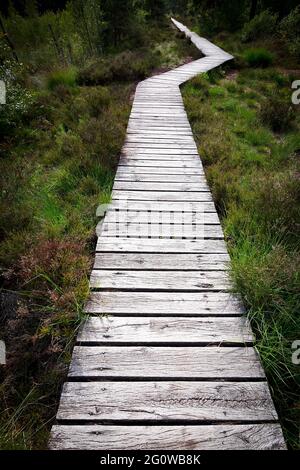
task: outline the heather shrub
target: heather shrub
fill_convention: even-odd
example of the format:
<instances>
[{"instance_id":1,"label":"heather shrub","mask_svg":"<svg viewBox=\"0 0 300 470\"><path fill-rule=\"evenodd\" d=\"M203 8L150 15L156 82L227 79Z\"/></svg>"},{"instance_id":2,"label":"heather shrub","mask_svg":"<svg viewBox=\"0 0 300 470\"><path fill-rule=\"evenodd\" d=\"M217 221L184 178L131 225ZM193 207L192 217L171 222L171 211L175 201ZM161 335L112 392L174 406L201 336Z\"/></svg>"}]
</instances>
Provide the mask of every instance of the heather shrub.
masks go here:
<instances>
[{"instance_id":1,"label":"heather shrub","mask_svg":"<svg viewBox=\"0 0 300 470\"><path fill-rule=\"evenodd\" d=\"M272 35L275 33L278 16L277 14L270 11L270 10L266 10L258 14L254 18L244 25L242 32L242 40L245 42L256 40L264 37Z\"/></svg>"}]
</instances>

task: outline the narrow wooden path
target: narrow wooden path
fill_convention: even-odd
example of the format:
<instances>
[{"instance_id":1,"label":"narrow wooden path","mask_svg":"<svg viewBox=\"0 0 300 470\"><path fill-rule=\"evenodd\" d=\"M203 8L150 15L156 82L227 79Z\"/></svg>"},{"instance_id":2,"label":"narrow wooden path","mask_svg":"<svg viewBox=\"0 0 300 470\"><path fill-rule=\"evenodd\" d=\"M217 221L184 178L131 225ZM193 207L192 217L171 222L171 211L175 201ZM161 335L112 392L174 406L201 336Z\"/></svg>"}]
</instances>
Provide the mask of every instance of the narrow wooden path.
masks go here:
<instances>
[{"instance_id":1,"label":"narrow wooden path","mask_svg":"<svg viewBox=\"0 0 300 470\"><path fill-rule=\"evenodd\" d=\"M128 126L127 136L116 175L111 204L104 220L98 242L94 269L91 276L91 295L85 311L91 315L80 332L74 350L67 383L64 387L57 416L57 424L52 428L50 448L55 449L265 449L285 449L285 443L263 370L253 344L253 337L239 301L230 291L231 287L227 271L229 258L219 220L214 206L184 107L179 86L199 73L208 71L233 57L172 19L206 57L143 81L138 85Z\"/></svg>"}]
</instances>

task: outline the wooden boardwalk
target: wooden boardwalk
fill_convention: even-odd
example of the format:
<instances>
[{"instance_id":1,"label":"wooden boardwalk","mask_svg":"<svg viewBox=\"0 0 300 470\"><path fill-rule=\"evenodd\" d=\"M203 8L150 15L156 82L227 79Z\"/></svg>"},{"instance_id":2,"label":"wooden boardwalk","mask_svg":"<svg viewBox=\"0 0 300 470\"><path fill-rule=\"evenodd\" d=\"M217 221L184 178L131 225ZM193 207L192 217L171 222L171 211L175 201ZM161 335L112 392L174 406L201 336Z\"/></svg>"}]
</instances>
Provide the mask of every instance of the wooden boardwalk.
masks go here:
<instances>
[{"instance_id":1,"label":"wooden boardwalk","mask_svg":"<svg viewBox=\"0 0 300 470\"><path fill-rule=\"evenodd\" d=\"M229 258L219 222L184 107L179 86L199 73L208 71L233 57L173 20L172 21L203 53L205 57L144 81L138 85L128 126L128 130L114 184L111 204L105 216L98 242L94 269L91 276L91 294L85 310L90 316L78 336L67 381L64 385L57 417L57 424L52 427L50 449L95 449L100 450L161 449L285 449L285 443L263 370L253 344L253 337L239 301L230 291L231 287L227 271Z\"/></svg>"}]
</instances>

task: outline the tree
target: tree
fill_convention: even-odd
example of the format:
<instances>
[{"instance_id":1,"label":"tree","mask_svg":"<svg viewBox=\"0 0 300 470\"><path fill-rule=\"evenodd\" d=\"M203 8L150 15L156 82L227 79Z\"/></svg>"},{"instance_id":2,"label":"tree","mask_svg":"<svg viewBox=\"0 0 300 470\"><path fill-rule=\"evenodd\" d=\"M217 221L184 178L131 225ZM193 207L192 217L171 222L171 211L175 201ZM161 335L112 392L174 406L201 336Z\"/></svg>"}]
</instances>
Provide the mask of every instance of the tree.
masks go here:
<instances>
[{"instance_id":1,"label":"tree","mask_svg":"<svg viewBox=\"0 0 300 470\"><path fill-rule=\"evenodd\" d=\"M256 14L257 10L258 0L251 0L250 15L250 20L253 19Z\"/></svg>"},{"instance_id":2,"label":"tree","mask_svg":"<svg viewBox=\"0 0 300 470\"><path fill-rule=\"evenodd\" d=\"M101 4L103 12L103 17L105 24L105 39L107 43L113 42L115 46L120 42L122 38L126 33L129 23L132 19L135 9L133 0L122 0L120 3L120 0L102 0Z\"/></svg>"},{"instance_id":3,"label":"tree","mask_svg":"<svg viewBox=\"0 0 300 470\"><path fill-rule=\"evenodd\" d=\"M146 0L146 9L149 13L152 18L158 19L162 18L165 13L166 13L166 1L164 0Z\"/></svg>"}]
</instances>

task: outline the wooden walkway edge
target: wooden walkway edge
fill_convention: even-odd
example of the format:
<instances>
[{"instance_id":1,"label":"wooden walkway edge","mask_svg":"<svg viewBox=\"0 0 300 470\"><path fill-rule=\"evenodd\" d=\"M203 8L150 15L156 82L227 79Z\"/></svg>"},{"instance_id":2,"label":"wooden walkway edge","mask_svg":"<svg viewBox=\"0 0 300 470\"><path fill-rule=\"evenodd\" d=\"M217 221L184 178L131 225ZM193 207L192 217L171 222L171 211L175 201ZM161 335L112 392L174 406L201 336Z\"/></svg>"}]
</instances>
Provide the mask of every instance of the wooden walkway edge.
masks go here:
<instances>
[{"instance_id":1,"label":"wooden walkway edge","mask_svg":"<svg viewBox=\"0 0 300 470\"><path fill-rule=\"evenodd\" d=\"M233 57L172 18L175 26L189 38L205 57L162 74L146 79L138 85L128 125L126 141L123 147L112 193L112 201L103 220L97 245L95 263L90 282L91 294L86 306L87 319L77 338L67 380L63 387L56 423L52 428L49 449L126 450L286 449L285 442L261 363L253 345L254 339L239 298L232 293L228 269L229 258L221 227L193 137L180 92L180 85L196 75L218 66Z\"/></svg>"}]
</instances>

